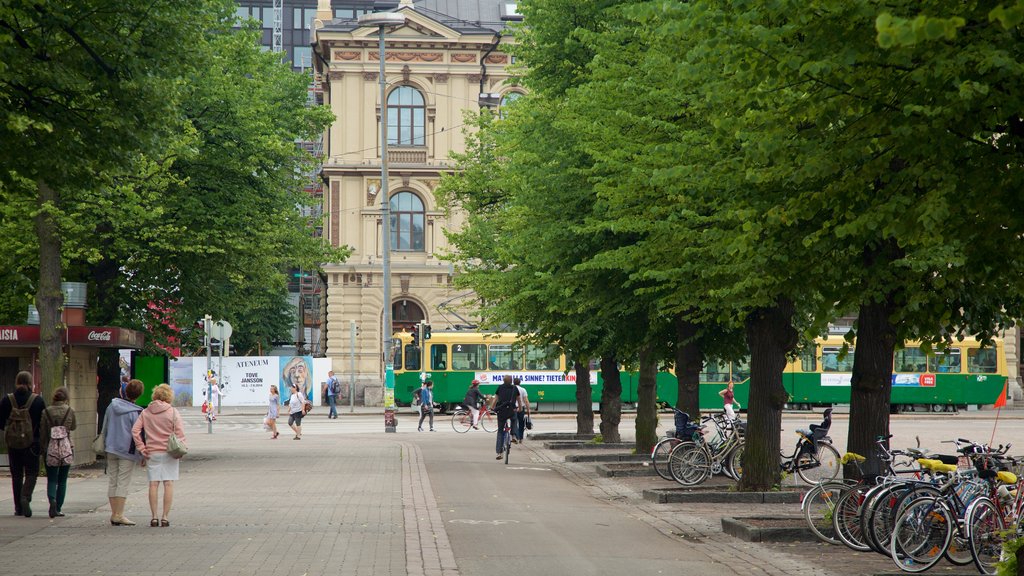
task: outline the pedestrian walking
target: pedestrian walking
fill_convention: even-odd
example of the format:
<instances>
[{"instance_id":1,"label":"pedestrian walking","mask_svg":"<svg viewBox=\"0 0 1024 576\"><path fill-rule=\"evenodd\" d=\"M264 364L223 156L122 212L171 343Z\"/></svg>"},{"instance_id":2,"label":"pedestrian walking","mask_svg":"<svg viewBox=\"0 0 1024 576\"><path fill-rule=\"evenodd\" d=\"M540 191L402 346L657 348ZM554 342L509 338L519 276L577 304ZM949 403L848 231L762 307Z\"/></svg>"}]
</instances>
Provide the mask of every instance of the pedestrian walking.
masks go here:
<instances>
[{"instance_id":1,"label":"pedestrian walking","mask_svg":"<svg viewBox=\"0 0 1024 576\"><path fill-rule=\"evenodd\" d=\"M268 401L268 410L264 420L264 425L266 430L272 433L271 439L275 439L280 435L277 429L276 420L279 415L280 397L278 389L276 385L270 385L270 393Z\"/></svg>"},{"instance_id":2,"label":"pedestrian walking","mask_svg":"<svg viewBox=\"0 0 1024 576\"><path fill-rule=\"evenodd\" d=\"M736 414L733 407L735 405L736 409L741 409L740 404L735 400L734 383L730 381L725 389L721 390L718 394L723 398L724 404L724 410L730 423L736 420Z\"/></svg>"},{"instance_id":3,"label":"pedestrian walking","mask_svg":"<svg viewBox=\"0 0 1024 576\"><path fill-rule=\"evenodd\" d=\"M298 384L293 383L290 385L291 391L289 402L289 417L288 424L295 433L294 440L301 440L301 423L304 413L305 398L301 393Z\"/></svg>"},{"instance_id":4,"label":"pedestrian walking","mask_svg":"<svg viewBox=\"0 0 1024 576\"><path fill-rule=\"evenodd\" d=\"M186 443L182 418L178 412L171 404L173 393L170 386L165 383L156 387L153 391L151 403L142 413L133 426L132 433L135 443L145 459L149 483L149 502L152 515L150 527L166 527L170 525L168 517L173 502L174 482L179 478L179 459L167 453L168 440L173 434L182 444ZM158 497L161 483L163 487L162 509L158 518Z\"/></svg>"},{"instance_id":5,"label":"pedestrian walking","mask_svg":"<svg viewBox=\"0 0 1024 576\"><path fill-rule=\"evenodd\" d=\"M328 418L332 418L337 419L337 410L336 405L338 396L340 393L340 383L333 371L329 371L326 386L326 392L328 401L330 408Z\"/></svg>"},{"instance_id":6,"label":"pedestrian walking","mask_svg":"<svg viewBox=\"0 0 1024 576\"><path fill-rule=\"evenodd\" d=\"M75 411L69 406L69 395L66 387L59 387L54 392L51 403L43 412L40 425L42 454L44 454L47 477L47 494L49 506L48 514L50 518L64 515L61 510L65 500L69 473L74 459L74 452L70 434L77 426Z\"/></svg>"},{"instance_id":7,"label":"pedestrian walking","mask_svg":"<svg viewBox=\"0 0 1024 576\"><path fill-rule=\"evenodd\" d=\"M8 458L11 475L12 489L16 516L31 517L32 513L30 505L40 468L40 421L46 404L40 396L32 392L33 382L31 373L24 371L17 373L15 379L15 391L0 398L0 429L4 429L4 436L8 449Z\"/></svg>"},{"instance_id":8,"label":"pedestrian walking","mask_svg":"<svg viewBox=\"0 0 1024 576\"><path fill-rule=\"evenodd\" d=\"M432 391L433 384L431 380L425 380L422 385L420 391L421 404L420 409L420 417L418 427L418 432L423 432L423 423L425 418L429 417L429 429L431 432L435 431L433 424L434 415Z\"/></svg>"},{"instance_id":9,"label":"pedestrian walking","mask_svg":"<svg viewBox=\"0 0 1024 576\"><path fill-rule=\"evenodd\" d=\"M108 478L108 499L111 510L110 523L115 526L134 526L135 522L125 517L126 500L136 465L144 460L133 439L132 430L143 409L135 403L142 394L145 386L139 379L131 379L125 385L124 398L114 398L106 409L102 429L104 437L105 467Z\"/></svg>"},{"instance_id":10,"label":"pedestrian walking","mask_svg":"<svg viewBox=\"0 0 1024 576\"><path fill-rule=\"evenodd\" d=\"M478 424L485 401L485 396L479 391L479 380L474 379L471 384L464 398L464 404L471 414L471 424L473 429L478 429Z\"/></svg>"},{"instance_id":11,"label":"pedestrian walking","mask_svg":"<svg viewBox=\"0 0 1024 576\"><path fill-rule=\"evenodd\" d=\"M519 400L519 394L518 390L514 384L511 376L507 375L503 377L503 382L497 389L492 401L492 407L497 413L498 427L498 431L496 435L496 459L502 460L505 443L505 427L507 422L513 418L517 408Z\"/></svg>"},{"instance_id":12,"label":"pedestrian walking","mask_svg":"<svg viewBox=\"0 0 1024 576\"><path fill-rule=\"evenodd\" d=\"M514 442L522 443L525 435L526 422L530 414L530 408L527 390L521 384L521 379L517 377L513 379L513 383L517 389L519 396L519 405L515 414L515 425L513 426L515 437Z\"/></svg>"}]
</instances>

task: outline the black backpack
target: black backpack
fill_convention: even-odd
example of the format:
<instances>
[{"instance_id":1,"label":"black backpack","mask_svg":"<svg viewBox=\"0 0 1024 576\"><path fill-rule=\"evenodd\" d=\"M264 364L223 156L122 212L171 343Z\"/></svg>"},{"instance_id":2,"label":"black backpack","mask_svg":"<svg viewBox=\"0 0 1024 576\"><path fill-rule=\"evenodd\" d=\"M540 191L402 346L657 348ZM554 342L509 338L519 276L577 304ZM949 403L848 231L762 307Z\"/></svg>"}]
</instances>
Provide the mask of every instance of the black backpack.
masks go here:
<instances>
[{"instance_id":1,"label":"black backpack","mask_svg":"<svg viewBox=\"0 0 1024 576\"><path fill-rule=\"evenodd\" d=\"M9 393L8 397L12 407L11 412L6 424L5 433L5 441L8 448L21 449L26 449L32 446L34 438L33 427L29 410L37 395L32 393L23 407L18 407L14 395Z\"/></svg>"}]
</instances>

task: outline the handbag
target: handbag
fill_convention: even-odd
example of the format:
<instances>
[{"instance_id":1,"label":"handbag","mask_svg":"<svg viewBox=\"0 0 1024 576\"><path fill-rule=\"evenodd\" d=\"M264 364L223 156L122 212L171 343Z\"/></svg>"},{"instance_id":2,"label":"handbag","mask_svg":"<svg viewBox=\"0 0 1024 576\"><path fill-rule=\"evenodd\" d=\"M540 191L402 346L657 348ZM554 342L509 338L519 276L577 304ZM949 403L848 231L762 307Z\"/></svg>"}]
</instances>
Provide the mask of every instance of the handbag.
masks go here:
<instances>
[{"instance_id":1,"label":"handbag","mask_svg":"<svg viewBox=\"0 0 1024 576\"><path fill-rule=\"evenodd\" d=\"M528 415L526 415L524 423L524 427L528 430L532 430L533 428L532 418Z\"/></svg>"},{"instance_id":2,"label":"handbag","mask_svg":"<svg viewBox=\"0 0 1024 576\"><path fill-rule=\"evenodd\" d=\"M103 430L95 438L92 443L92 450L97 454L101 454L105 453L105 430Z\"/></svg>"},{"instance_id":3,"label":"handbag","mask_svg":"<svg viewBox=\"0 0 1024 576\"><path fill-rule=\"evenodd\" d=\"M184 443L181 442L175 434L171 434L168 439L167 446L167 453L174 458L179 459L186 455L188 450Z\"/></svg>"},{"instance_id":4,"label":"handbag","mask_svg":"<svg viewBox=\"0 0 1024 576\"><path fill-rule=\"evenodd\" d=\"M304 400L303 407L303 416L304 416L311 412L313 408L313 404L307 400Z\"/></svg>"}]
</instances>

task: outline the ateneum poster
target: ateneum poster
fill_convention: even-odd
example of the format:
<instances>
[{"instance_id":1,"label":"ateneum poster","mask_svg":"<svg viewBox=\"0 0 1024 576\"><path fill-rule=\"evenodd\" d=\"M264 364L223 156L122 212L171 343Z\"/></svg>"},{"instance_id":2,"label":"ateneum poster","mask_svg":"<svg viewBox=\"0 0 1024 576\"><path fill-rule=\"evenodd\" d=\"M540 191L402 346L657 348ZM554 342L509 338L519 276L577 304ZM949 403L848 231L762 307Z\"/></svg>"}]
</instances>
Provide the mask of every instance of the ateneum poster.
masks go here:
<instances>
[{"instance_id":1,"label":"ateneum poster","mask_svg":"<svg viewBox=\"0 0 1024 576\"><path fill-rule=\"evenodd\" d=\"M270 395L270 385L277 385L282 404L287 402L290 394L289 385L294 382L313 403L320 403L321 382L326 382L328 372L331 368L331 360L327 358L315 358L307 356L265 356L261 357L214 357L211 363L211 371L216 374L222 397L214 399L214 403L224 406L266 406ZM206 376L206 357L181 357L171 362L171 382L177 406L200 406L205 399L208 388Z\"/></svg>"}]
</instances>

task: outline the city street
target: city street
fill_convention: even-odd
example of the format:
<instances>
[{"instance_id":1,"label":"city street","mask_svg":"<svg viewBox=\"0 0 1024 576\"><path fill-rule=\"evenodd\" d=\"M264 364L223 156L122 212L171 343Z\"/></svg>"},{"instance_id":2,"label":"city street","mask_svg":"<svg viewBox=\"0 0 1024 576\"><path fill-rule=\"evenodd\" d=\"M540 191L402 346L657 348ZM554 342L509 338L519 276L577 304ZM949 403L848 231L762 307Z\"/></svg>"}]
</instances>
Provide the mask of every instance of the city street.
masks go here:
<instances>
[{"instance_id":1,"label":"city street","mask_svg":"<svg viewBox=\"0 0 1024 576\"><path fill-rule=\"evenodd\" d=\"M656 479L621 480L595 476L592 464L568 464L537 440L513 448L510 465L494 460L494 435L476 431L457 435L444 415L435 419L436 432L417 433L413 414L400 412L398 434L384 434L381 414L342 411L339 420L326 420L326 409L319 407L307 420L301 442L284 431L276 441L260 429L261 414L226 408L211 435L197 410L185 412L190 454L184 459L168 528L150 528L143 473L137 471L126 515L139 524L133 527L111 527L103 470L76 470L69 487L65 518L49 519L46 514L44 478L36 488L32 519L14 517L9 488L0 499L0 562L6 574L225 574L229 575L406 574L470 575L557 574L587 575L654 574L859 574L873 566L890 573L894 568L877 555L867 564L857 564L866 557L832 546L824 556L783 546L751 544L721 533L722 515L797 515L796 505L656 504L639 499L639 491ZM921 436L923 445L939 450L938 439L961 436L988 442L996 415L993 411L948 415L894 416L895 447ZM1024 442L1024 413L1004 410L997 425L996 442ZM537 417L535 432L575 431L575 421L568 414ZM786 414L783 446L791 442L792 430L820 419L820 415ZM841 451L845 446L846 416L837 414L831 433ZM632 420L626 418L620 429L632 437Z\"/></svg>"}]
</instances>

